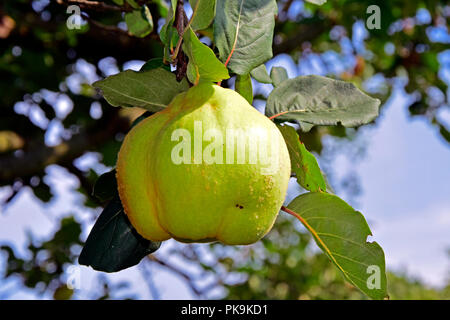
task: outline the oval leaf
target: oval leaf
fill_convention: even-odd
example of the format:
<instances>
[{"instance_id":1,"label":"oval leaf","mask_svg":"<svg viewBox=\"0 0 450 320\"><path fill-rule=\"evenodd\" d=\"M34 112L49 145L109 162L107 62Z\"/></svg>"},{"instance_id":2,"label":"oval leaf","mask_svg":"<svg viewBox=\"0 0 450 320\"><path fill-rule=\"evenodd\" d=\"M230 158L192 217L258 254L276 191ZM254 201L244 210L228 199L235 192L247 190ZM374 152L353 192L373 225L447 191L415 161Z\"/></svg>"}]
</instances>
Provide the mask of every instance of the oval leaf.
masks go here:
<instances>
[{"instance_id":1,"label":"oval leaf","mask_svg":"<svg viewBox=\"0 0 450 320\"><path fill-rule=\"evenodd\" d=\"M128 28L129 33L135 36L140 37L144 37L148 35L153 29L153 20L150 12L147 6L144 5L141 10L135 10L129 13L126 13L124 18Z\"/></svg>"},{"instance_id":2,"label":"oval leaf","mask_svg":"<svg viewBox=\"0 0 450 320\"><path fill-rule=\"evenodd\" d=\"M106 79L95 82L93 86L102 90L104 98L113 106L132 107L141 107L150 111L156 112L161 110L169 104L173 97L189 88L188 82L184 79L180 82L177 82L174 74L162 68L157 68L147 71L141 71L139 72L128 70L106 78Z\"/></svg>"},{"instance_id":3,"label":"oval leaf","mask_svg":"<svg viewBox=\"0 0 450 320\"><path fill-rule=\"evenodd\" d=\"M211 24L213 20L215 15L215 11L216 1L214 0L190 0L191 6L196 15L192 18L191 26L193 30L202 30L207 28Z\"/></svg>"},{"instance_id":4,"label":"oval leaf","mask_svg":"<svg viewBox=\"0 0 450 320\"><path fill-rule=\"evenodd\" d=\"M387 285L384 252L377 242L367 242L367 237L372 234L362 214L356 211L345 202L336 196L325 193L306 193L295 198L288 206L288 212L298 218L313 236L317 244L344 275L347 280L373 299L384 299L387 295L386 289Z\"/></svg>"},{"instance_id":5,"label":"oval leaf","mask_svg":"<svg viewBox=\"0 0 450 320\"><path fill-rule=\"evenodd\" d=\"M242 95L251 105L253 101L253 94L252 83L251 78L249 74L245 75L237 75L236 78L235 87L236 91Z\"/></svg>"},{"instance_id":6,"label":"oval leaf","mask_svg":"<svg viewBox=\"0 0 450 320\"><path fill-rule=\"evenodd\" d=\"M101 201L106 201L111 200L117 193L116 169L114 169L105 173L98 177L94 185L92 194Z\"/></svg>"},{"instance_id":7,"label":"oval leaf","mask_svg":"<svg viewBox=\"0 0 450 320\"><path fill-rule=\"evenodd\" d=\"M183 50L187 55L189 59L187 70L187 75L190 82L197 84L201 81L219 82L224 79L228 79L229 77L228 71L224 64L221 63L216 57L213 51L207 46L200 41L192 29L190 28L184 33L183 40Z\"/></svg>"},{"instance_id":8,"label":"oval leaf","mask_svg":"<svg viewBox=\"0 0 450 320\"><path fill-rule=\"evenodd\" d=\"M274 89L268 97L266 109L266 115L270 117L285 112L284 114L277 118L286 121L293 120L301 121L314 125L336 125L340 123L347 127L353 127L368 123L377 118L380 102L378 99L371 98L350 83L319 76L312 75L310 76L302 76L291 79L285 80Z\"/></svg>"},{"instance_id":9,"label":"oval leaf","mask_svg":"<svg viewBox=\"0 0 450 320\"><path fill-rule=\"evenodd\" d=\"M107 272L116 272L138 264L143 257L156 251L160 246L161 242L153 242L145 239L137 233L130 223L124 211L118 195L105 207L90 233L79 257L79 264L90 266L95 270Z\"/></svg>"},{"instance_id":10,"label":"oval leaf","mask_svg":"<svg viewBox=\"0 0 450 320\"><path fill-rule=\"evenodd\" d=\"M308 151L303 143L299 140L299 136L293 127L286 125L282 126L277 126L284 137L289 153L291 161L291 167L297 178L298 183L305 189L313 192L320 191L326 191L327 187L326 182L322 174L316 159L313 154Z\"/></svg>"},{"instance_id":11,"label":"oval leaf","mask_svg":"<svg viewBox=\"0 0 450 320\"><path fill-rule=\"evenodd\" d=\"M252 70L271 58L273 54L272 47L273 32L275 24L275 16L277 13L277 5L275 0L217 0L216 13L214 21L214 35L215 43L219 51L220 59L227 64L228 68L233 72L241 75L248 74Z\"/></svg>"},{"instance_id":12,"label":"oval leaf","mask_svg":"<svg viewBox=\"0 0 450 320\"><path fill-rule=\"evenodd\" d=\"M288 79L288 76L287 71L285 68L281 67L272 67L270 74L270 76L272 80L272 82L275 87L279 85L284 81Z\"/></svg>"},{"instance_id":13,"label":"oval leaf","mask_svg":"<svg viewBox=\"0 0 450 320\"><path fill-rule=\"evenodd\" d=\"M148 71L154 69L156 69L160 67L170 72L170 66L165 64L163 58L153 58L149 60L143 65L139 71Z\"/></svg>"},{"instance_id":14,"label":"oval leaf","mask_svg":"<svg viewBox=\"0 0 450 320\"><path fill-rule=\"evenodd\" d=\"M250 72L251 76L257 81L261 83L271 84L272 83L272 79L270 77L264 64L261 64L261 65L257 67Z\"/></svg>"}]
</instances>

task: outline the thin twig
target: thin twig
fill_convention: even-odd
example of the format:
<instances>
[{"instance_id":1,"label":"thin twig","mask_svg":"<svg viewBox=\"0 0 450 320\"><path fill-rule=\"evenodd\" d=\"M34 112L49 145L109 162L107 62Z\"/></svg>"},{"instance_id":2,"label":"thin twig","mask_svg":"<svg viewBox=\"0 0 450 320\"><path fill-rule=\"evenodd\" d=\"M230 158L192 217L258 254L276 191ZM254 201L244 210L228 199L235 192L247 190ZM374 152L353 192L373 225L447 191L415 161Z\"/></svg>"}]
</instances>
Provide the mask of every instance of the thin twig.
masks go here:
<instances>
[{"instance_id":1,"label":"thin twig","mask_svg":"<svg viewBox=\"0 0 450 320\"><path fill-rule=\"evenodd\" d=\"M171 271L176 274L180 276L187 281L188 284L190 288L198 297L202 296L202 291L199 290L194 283L194 280L191 275L188 274L174 266L162 260L161 260L153 255L149 255L148 257L150 261L152 261L159 264L159 265L163 266Z\"/></svg>"},{"instance_id":2,"label":"thin twig","mask_svg":"<svg viewBox=\"0 0 450 320\"><path fill-rule=\"evenodd\" d=\"M197 1L195 8L194 7L192 15L188 23L184 28L180 34L179 32L179 38L175 49L172 55L172 60L176 60L175 59L177 56L181 46L183 39L184 33L189 29L192 22L198 10L199 4L201 0Z\"/></svg>"},{"instance_id":3,"label":"thin twig","mask_svg":"<svg viewBox=\"0 0 450 320\"><path fill-rule=\"evenodd\" d=\"M88 22L96 27L103 29L110 32L119 33L129 36L134 36L125 30L121 29L118 27L109 25L105 25L96 21L93 19L89 17L90 16L84 13L81 13L82 17L88 21Z\"/></svg>"},{"instance_id":4,"label":"thin twig","mask_svg":"<svg viewBox=\"0 0 450 320\"><path fill-rule=\"evenodd\" d=\"M160 300L160 295L158 290L155 285L152 276L152 274L149 269L148 271L147 264L149 268L151 266L146 263L147 262L149 261L143 261L145 262L141 264L140 265L140 270L145 281L148 287L153 300Z\"/></svg>"},{"instance_id":5,"label":"thin twig","mask_svg":"<svg viewBox=\"0 0 450 320\"><path fill-rule=\"evenodd\" d=\"M97 1L81 0L57 0L57 3L62 4L68 5L69 4L74 4L79 6L83 9L90 9L98 11L118 11L122 12L131 11L130 9L125 7L113 5L105 4L107 3Z\"/></svg>"}]
</instances>

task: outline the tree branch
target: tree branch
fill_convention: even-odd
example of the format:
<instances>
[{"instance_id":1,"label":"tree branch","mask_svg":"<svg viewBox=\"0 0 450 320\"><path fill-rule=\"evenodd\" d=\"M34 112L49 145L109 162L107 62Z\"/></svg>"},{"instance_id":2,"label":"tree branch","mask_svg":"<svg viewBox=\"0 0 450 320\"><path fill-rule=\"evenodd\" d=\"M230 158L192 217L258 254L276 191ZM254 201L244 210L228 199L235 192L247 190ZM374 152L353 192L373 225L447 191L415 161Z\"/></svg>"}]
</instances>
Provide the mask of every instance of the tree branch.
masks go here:
<instances>
[{"instance_id":1,"label":"tree branch","mask_svg":"<svg viewBox=\"0 0 450 320\"><path fill-rule=\"evenodd\" d=\"M94 1L82 0L57 0L57 3L65 5L78 5L80 8L85 9L89 9L99 11L113 11L128 12L132 10L130 8L122 7L123 6L110 5L103 2Z\"/></svg>"},{"instance_id":2,"label":"tree branch","mask_svg":"<svg viewBox=\"0 0 450 320\"><path fill-rule=\"evenodd\" d=\"M202 295L202 291L199 290L194 283L194 280L191 275L190 275L178 268L162 260L161 260L153 255L149 255L148 258L149 260L158 264L168 269L172 272L182 277L188 284L190 288L196 295L200 297Z\"/></svg>"}]
</instances>

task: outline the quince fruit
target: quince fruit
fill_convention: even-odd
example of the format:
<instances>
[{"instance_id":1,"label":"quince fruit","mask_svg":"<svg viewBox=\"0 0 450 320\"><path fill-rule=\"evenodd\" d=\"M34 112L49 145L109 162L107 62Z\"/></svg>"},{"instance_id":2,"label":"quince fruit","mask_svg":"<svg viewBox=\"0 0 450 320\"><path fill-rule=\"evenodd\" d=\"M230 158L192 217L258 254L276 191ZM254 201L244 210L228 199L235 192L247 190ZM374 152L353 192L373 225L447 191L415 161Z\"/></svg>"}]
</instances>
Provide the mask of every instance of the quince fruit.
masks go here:
<instances>
[{"instance_id":1,"label":"quince fruit","mask_svg":"<svg viewBox=\"0 0 450 320\"><path fill-rule=\"evenodd\" d=\"M117 179L120 198L130 222L141 236L152 241L161 241L173 238L182 242L201 242L218 241L229 245L250 244L256 242L270 231L285 197L291 170L289 154L284 139L274 123L255 109L237 92L211 84L200 84L176 96L167 108L143 120L127 134L120 150L117 165Z\"/></svg>"}]
</instances>

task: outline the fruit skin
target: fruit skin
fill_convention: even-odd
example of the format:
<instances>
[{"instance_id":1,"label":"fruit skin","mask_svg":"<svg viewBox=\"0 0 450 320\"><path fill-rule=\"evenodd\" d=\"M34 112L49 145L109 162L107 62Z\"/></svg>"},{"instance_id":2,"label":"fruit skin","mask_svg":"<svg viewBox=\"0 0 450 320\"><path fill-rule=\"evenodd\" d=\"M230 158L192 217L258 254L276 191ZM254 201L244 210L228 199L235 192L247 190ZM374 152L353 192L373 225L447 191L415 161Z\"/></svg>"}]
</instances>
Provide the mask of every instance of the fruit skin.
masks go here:
<instances>
[{"instance_id":1,"label":"fruit skin","mask_svg":"<svg viewBox=\"0 0 450 320\"><path fill-rule=\"evenodd\" d=\"M270 231L285 197L290 176L290 160L287 148L283 138L273 122L253 108L244 98L234 91L211 84L200 84L176 96L167 108L142 121L129 132L122 145L117 162L117 175L119 194L127 215L135 228L143 237L153 241L161 241L173 238L182 242L201 242L217 241L232 245L255 243ZM192 146L194 142L194 126L200 120L204 134L208 129L214 129L223 134L224 154L226 149L226 129L231 128L247 130L252 126L269 130L277 143L278 165L272 174L262 174L262 164L257 164L226 164L224 155L224 164L187 163L175 164L172 160L172 150L182 140L172 141L172 134L176 129L185 128L191 135ZM203 141L203 150L212 142ZM190 155L194 157L194 146ZM267 139L263 143L269 144L271 142Z\"/></svg>"}]
</instances>

